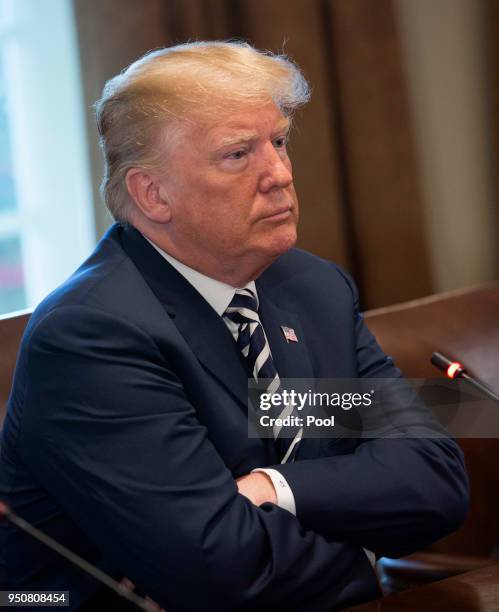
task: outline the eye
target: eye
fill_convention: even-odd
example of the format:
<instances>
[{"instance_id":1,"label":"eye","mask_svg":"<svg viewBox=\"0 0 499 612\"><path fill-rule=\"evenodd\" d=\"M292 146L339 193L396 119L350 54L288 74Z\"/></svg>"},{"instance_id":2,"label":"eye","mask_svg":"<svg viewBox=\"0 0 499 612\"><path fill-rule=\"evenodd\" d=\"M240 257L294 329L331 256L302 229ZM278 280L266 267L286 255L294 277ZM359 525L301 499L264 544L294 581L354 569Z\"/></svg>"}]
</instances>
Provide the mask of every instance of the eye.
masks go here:
<instances>
[{"instance_id":1,"label":"eye","mask_svg":"<svg viewBox=\"0 0 499 612\"><path fill-rule=\"evenodd\" d=\"M229 159L239 160L246 156L247 152L246 150L238 150L228 154L226 157Z\"/></svg>"},{"instance_id":2,"label":"eye","mask_svg":"<svg viewBox=\"0 0 499 612\"><path fill-rule=\"evenodd\" d=\"M274 147L277 149L285 149L287 144L287 136L281 136L273 140Z\"/></svg>"}]
</instances>

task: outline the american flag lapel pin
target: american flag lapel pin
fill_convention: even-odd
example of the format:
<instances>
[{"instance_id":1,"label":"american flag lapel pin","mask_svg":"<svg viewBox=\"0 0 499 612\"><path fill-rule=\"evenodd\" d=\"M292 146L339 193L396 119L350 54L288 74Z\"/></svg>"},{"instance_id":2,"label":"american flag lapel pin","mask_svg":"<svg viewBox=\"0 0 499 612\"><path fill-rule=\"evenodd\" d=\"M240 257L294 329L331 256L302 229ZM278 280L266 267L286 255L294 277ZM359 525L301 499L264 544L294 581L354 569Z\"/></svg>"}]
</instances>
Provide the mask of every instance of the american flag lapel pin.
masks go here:
<instances>
[{"instance_id":1,"label":"american flag lapel pin","mask_svg":"<svg viewBox=\"0 0 499 612\"><path fill-rule=\"evenodd\" d=\"M286 342L298 342L298 338L297 337L294 329L286 326L281 326L281 329L285 338Z\"/></svg>"}]
</instances>

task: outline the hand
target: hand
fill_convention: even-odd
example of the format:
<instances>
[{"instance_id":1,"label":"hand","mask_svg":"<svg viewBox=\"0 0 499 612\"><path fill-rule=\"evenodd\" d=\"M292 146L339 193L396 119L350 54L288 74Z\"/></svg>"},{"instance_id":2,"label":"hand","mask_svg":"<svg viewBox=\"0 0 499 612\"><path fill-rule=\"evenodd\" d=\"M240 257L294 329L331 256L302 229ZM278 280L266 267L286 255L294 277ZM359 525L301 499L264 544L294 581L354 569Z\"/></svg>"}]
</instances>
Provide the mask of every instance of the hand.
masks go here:
<instances>
[{"instance_id":1,"label":"hand","mask_svg":"<svg viewBox=\"0 0 499 612\"><path fill-rule=\"evenodd\" d=\"M148 596L144 598L149 605L152 612L156 611L161 612L167 612L162 608ZM120 581L120 585L129 591L135 591L135 584L126 577L125 577Z\"/></svg>"},{"instance_id":2,"label":"hand","mask_svg":"<svg viewBox=\"0 0 499 612\"><path fill-rule=\"evenodd\" d=\"M255 472L236 479L236 483L238 488L238 492L248 498L254 505L259 506L266 502L277 504L277 495L272 481L268 475L262 472Z\"/></svg>"}]
</instances>

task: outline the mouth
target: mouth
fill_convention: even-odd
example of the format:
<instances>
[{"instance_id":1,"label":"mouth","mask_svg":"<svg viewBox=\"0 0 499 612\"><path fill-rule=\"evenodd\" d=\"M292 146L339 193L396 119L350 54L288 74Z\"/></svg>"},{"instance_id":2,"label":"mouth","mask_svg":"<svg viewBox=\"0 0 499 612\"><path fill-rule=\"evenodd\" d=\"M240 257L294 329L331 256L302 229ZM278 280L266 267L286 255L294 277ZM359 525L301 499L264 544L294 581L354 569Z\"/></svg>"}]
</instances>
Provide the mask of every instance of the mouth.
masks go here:
<instances>
[{"instance_id":1,"label":"mouth","mask_svg":"<svg viewBox=\"0 0 499 612\"><path fill-rule=\"evenodd\" d=\"M287 206L279 209L275 211L271 214L264 217L263 220L276 221L280 221L285 220L291 216L293 210L291 206Z\"/></svg>"}]
</instances>

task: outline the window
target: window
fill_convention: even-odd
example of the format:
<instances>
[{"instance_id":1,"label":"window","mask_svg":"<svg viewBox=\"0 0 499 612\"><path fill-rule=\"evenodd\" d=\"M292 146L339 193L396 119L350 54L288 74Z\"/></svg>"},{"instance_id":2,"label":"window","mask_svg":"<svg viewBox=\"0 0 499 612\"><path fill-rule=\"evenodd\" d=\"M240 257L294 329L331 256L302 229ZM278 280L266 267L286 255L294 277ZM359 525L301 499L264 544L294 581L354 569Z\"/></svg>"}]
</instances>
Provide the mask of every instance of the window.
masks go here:
<instances>
[{"instance_id":1,"label":"window","mask_svg":"<svg viewBox=\"0 0 499 612\"><path fill-rule=\"evenodd\" d=\"M90 252L95 242L90 175L86 142L77 45L71 1L66 0L0 0L0 313L32 307L69 275Z\"/></svg>"}]
</instances>

